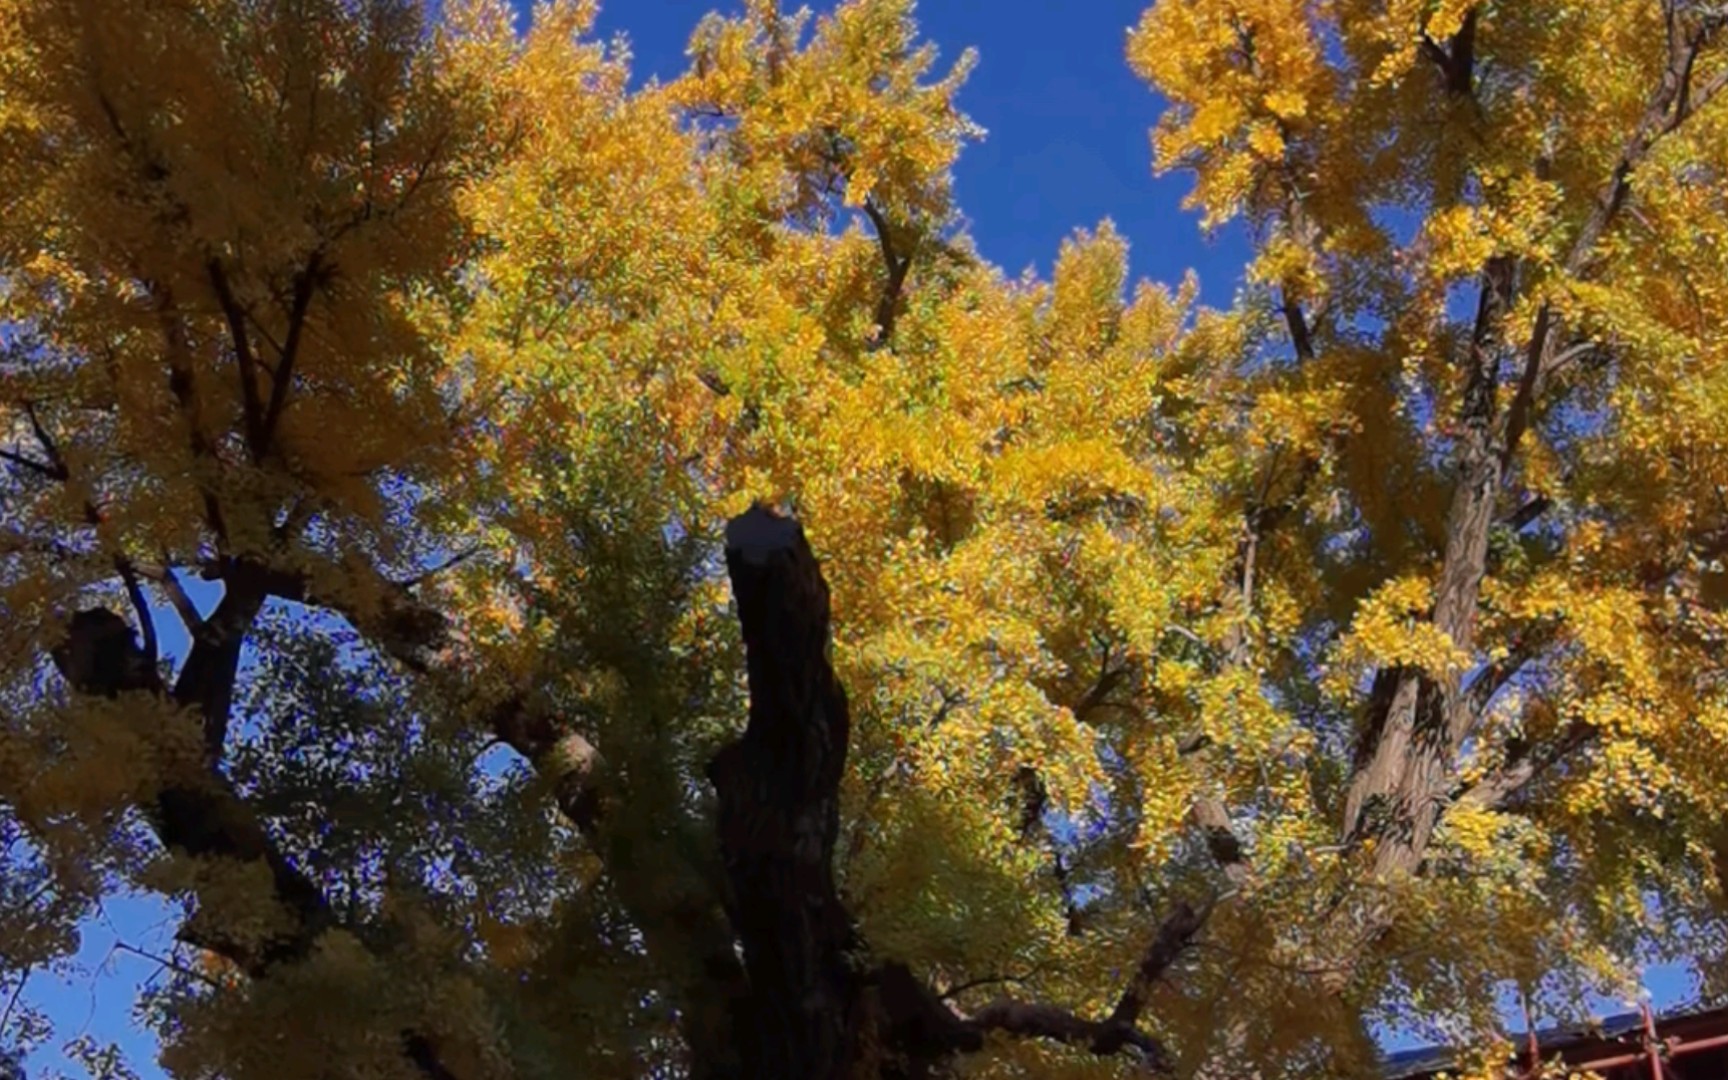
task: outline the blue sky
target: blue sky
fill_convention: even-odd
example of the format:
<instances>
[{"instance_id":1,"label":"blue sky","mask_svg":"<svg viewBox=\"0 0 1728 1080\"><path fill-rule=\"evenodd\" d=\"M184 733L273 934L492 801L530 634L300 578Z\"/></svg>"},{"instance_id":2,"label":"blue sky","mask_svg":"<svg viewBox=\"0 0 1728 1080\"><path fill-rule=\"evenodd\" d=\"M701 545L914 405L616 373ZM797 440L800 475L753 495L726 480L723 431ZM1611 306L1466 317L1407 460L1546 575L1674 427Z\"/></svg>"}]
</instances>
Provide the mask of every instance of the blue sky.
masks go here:
<instances>
[{"instance_id":1,"label":"blue sky","mask_svg":"<svg viewBox=\"0 0 1728 1080\"><path fill-rule=\"evenodd\" d=\"M1013 276L1030 266L1047 275L1062 238L1109 217L1130 243L1133 275L1175 284L1189 268L1199 272L1205 301L1227 305L1237 285L1248 248L1239 229L1202 239L1195 216L1179 208L1190 182L1184 176L1152 177L1149 132L1162 108L1159 99L1128 70L1124 58L1125 35L1149 0L925 0L919 14L922 27L950 63L967 45L978 48L981 60L960 98L963 107L989 134L964 152L956 171L956 196L982 254ZM151 1039L132 1028L129 1009L141 983L156 974L160 966L118 946L164 955L171 950L173 914L152 897L115 898L85 928L83 947L68 971L33 975L25 997L50 1011L59 1027L56 1043L31 1059L32 1074L55 1064L67 1069L57 1045L83 1034L122 1045L145 1080L164 1076L154 1065ZM614 0L601 11L599 34L627 33L632 42L638 79L680 72L688 33L715 0ZM1658 1008L1686 999L1691 983L1680 971L1652 971L1647 978ZM165 639L164 648L178 653L184 642ZM215 600L207 591L197 598L207 610ZM1605 1013L1625 1007L1604 1002Z\"/></svg>"}]
</instances>

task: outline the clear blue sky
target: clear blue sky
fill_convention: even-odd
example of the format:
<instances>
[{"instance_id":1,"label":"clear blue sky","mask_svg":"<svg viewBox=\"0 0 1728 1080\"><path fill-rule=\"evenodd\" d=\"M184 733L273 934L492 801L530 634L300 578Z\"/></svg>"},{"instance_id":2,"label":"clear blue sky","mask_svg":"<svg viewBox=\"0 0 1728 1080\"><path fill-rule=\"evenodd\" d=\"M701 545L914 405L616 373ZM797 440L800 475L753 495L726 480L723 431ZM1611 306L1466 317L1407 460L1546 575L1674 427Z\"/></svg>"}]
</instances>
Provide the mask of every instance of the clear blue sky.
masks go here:
<instances>
[{"instance_id":1,"label":"clear blue sky","mask_svg":"<svg viewBox=\"0 0 1728 1080\"><path fill-rule=\"evenodd\" d=\"M1227 305L1237 285L1247 249L1240 230L1203 240L1195 216L1179 209L1190 182L1183 176L1151 176L1149 134L1162 104L1128 69L1124 59L1125 34L1150 0L924 0L919 16L924 31L950 63L968 45L980 50L980 62L960 98L963 108L989 135L966 150L956 170L956 195L983 256L1014 276L1029 266L1046 275L1063 237L1110 217L1130 243L1133 275L1175 284L1190 267L1199 273L1206 302ZM146 1080L164 1076L154 1065L151 1040L131 1027L129 1008L141 982L156 973L158 965L116 948L116 942L163 955L171 949L173 915L151 897L112 901L88 927L73 970L34 975L27 996L53 1013L63 1040L87 1033L102 1042L118 1041ZM689 32L705 11L739 6L710 0L614 0L602 8L598 31L604 37L623 30L631 38L638 77L669 77L681 71ZM1690 981L1679 971L1652 971L1648 980L1659 1008L1686 998ZM32 1075L62 1061L55 1047L32 1058ZM1603 1002L1605 1013L1625 1007ZM198 597L207 609L215 597Z\"/></svg>"}]
</instances>

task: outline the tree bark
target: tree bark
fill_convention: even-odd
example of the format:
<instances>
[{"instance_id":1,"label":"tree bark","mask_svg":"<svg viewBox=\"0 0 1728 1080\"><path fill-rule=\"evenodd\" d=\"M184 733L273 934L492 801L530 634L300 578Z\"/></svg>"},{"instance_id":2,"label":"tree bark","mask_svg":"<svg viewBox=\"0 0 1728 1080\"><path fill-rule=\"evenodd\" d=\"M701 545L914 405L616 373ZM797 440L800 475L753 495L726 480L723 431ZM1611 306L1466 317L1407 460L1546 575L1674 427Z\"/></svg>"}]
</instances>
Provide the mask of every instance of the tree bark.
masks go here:
<instances>
[{"instance_id":1,"label":"tree bark","mask_svg":"<svg viewBox=\"0 0 1728 1080\"><path fill-rule=\"evenodd\" d=\"M839 829L839 786L845 768L850 719L847 698L829 662L829 595L814 556L797 521L759 506L729 522L725 557L744 637L750 702L747 729L710 762L709 775L718 795L717 828L730 892L727 907L748 972L750 1032L742 1052L752 1078L819 1080L847 1076L924 1077L955 1055L980 1050L988 1032L1063 1042L1102 1056L1131 1052L1154 1071L1168 1064L1163 1047L1136 1026L1148 992L1200 932L1206 914L1179 903L1147 946L1111 1015L1094 1021L1046 1003L997 1000L968 1017L956 1014L899 962L872 963L867 945L838 895L831 864Z\"/></svg>"},{"instance_id":2,"label":"tree bark","mask_svg":"<svg viewBox=\"0 0 1728 1080\"><path fill-rule=\"evenodd\" d=\"M759 506L728 524L726 558L745 644L750 702L747 730L714 757L707 771L718 795L718 831L731 897L730 909L752 987L757 1039L746 1051L752 1075L765 1078L822 1080L844 1076L857 1048L862 994L861 941L834 883L831 863L839 826L839 787L845 764L849 726L848 702L826 658L829 641L829 594L798 524Z\"/></svg>"}]
</instances>

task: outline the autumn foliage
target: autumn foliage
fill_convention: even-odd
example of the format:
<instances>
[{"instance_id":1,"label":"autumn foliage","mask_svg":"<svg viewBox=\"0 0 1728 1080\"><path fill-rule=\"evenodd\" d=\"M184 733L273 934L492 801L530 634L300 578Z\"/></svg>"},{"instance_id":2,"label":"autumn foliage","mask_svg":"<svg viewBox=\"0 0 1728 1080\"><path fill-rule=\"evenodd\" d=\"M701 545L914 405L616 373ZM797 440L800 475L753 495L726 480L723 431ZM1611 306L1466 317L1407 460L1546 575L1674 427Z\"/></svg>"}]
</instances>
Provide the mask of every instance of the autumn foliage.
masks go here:
<instances>
[{"instance_id":1,"label":"autumn foliage","mask_svg":"<svg viewBox=\"0 0 1728 1080\"><path fill-rule=\"evenodd\" d=\"M0 1047L57 1038L11 988L75 949L77 926L107 894L153 891L183 911L178 953L141 1005L175 1077L320 1078L1355 1076L1375 1071L1374 1033L1390 1021L1491 1036L1508 986L1559 1016L1658 957L1689 957L1721 992L1728 833L1728 9L1702 0L1156 0L1126 38L1126 60L1164 100L1152 164L1187 174L1205 226L1246 225L1256 252L1231 308L1200 306L1195 283L1130 283L1125 243L1106 221L1064 243L1049 281L1012 280L979 257L958 223L949 170L976 130L962 113L969 54L941 64L905 0L849 0L818 16L756 0L694 28L686 74L632 90L626 53L592 38L593 3L560 0L519 25L501 0L0 0L0 1008Z\"/></svg>"}]
</instances>

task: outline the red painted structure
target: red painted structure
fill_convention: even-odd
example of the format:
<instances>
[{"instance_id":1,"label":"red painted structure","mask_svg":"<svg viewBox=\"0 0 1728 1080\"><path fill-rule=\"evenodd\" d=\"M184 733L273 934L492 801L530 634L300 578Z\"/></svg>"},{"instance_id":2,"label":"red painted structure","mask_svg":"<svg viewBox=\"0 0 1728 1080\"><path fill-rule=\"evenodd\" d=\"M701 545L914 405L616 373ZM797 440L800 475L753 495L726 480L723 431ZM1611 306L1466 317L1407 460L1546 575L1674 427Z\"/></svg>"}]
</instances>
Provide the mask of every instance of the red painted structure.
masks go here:
<instances>
[{"instance_id":1,"label":"red painted structure","mask_svg":"<svg viewBox=\"0 0 1728 1080\"><path fill-rule=\"evenodd\" d=\"M1536 1043L1537 1059L1544 1064L1559 1061L1574 1072L1593 1072L1609 1080L1728 1080L1728 1007L1657 1018L1647 1011L1611 1018L1584 1030L1538 1032L1516 1038L1525 1045L1507 1071L1510 1079L1533 1076L1530 1042ZM1419 1052L1395 1057L1386 1080L1432 1080L1449 1066L1444 1053Z\"/></svg>"}]
</instances>

